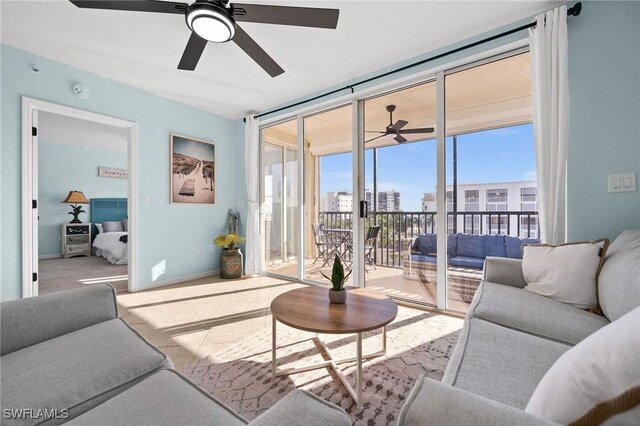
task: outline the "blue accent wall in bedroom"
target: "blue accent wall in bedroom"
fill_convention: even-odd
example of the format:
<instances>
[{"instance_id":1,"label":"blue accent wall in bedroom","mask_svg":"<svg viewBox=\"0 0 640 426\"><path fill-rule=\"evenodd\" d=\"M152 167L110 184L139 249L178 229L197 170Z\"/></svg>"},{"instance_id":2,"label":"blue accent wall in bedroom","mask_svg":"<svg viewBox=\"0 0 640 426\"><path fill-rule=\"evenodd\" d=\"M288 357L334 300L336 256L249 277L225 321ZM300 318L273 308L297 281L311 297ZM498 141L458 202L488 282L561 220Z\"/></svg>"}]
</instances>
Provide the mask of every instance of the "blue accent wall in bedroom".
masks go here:
<instances>
[{"instance_id":1,"label":"blue accent wall in bedroom","mask_svg":"<svg viewBox=\"0 0 640 426\"><path fill-rule=\"evenodd\" d=\"M127 198L127 180L123 179L98 177L98 167L127 168L127 153L120 151L73 146L39 139L39 144L39 220L38 224L39 232L39 257L61 255L61 245L60 236L62 223L67 223L72 219L70 205L60 203L67 195L70 190L81 190L88 199L110 197ZM91 215L90 207L88 203L82 207L87 212L79 214L79 219L83 222L89 222Z\"/></svg>"},{"instance_id":2,"label":"blue accent wall in bedroom","mask_svg":"<svg viewBox=\"0 0 640 426\"><path fill-rule=\"evenodd\" d=\"M150 196L150 206L142 206L139 200L130 200L138 205L138 274L136 280L140 289L159 285L164 281L214 270L219 268L218 252L213 249L211 243L214 236L225 230L227 210L236 208L235 170L237 147L235 121L180 103L26 51L2 44L1 48L1 162L2 200L0 211L2 221L1 236L1 300L20 298L22 293L21 272L21 97L26 96L137 122L137 155L136 174L138 196ZM169 135L172 132L216 142L216 205L171 205L169 201ZM80 82L91 90L91 97L83 101L75 96L70 87ZM31 63L37 64L42 71L36 74L28 70Z\"/></svg>"}]
</instances>

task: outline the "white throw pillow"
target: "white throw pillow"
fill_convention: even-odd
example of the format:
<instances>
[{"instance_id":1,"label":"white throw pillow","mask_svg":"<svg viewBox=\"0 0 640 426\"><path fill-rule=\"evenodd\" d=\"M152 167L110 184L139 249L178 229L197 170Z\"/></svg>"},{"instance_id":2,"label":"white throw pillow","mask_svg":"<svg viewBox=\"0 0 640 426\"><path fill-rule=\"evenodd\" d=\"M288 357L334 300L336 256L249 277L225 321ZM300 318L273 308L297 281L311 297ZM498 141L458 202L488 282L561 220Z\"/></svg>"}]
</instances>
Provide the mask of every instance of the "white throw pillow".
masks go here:
<instances>
[{"instance_id":1,"label":"white throw pillow","mask_svg":"<svg viewBox=\"0 0 640 426\"><path fill-rule=\"evenodd\" d=\"M609 242L607 238L590 242L569 243L555 246L542 244L528 245L523 245L523 256L522 267L525 280L527 284L525 289L547 297L585 309L595 309L597 305L597 278L602 265Z\"/></svg>"},{"instance_id":2,"label":"white throw pillow","mask_svg":"<svg viewBox=\"0 0 640 426\"><path fill-rule=\"evenodd\" d=\"M620 318L597 331L563 354L550 368L539 383L525 409L529 413L562 424L568 424L580 420L579 424L601 424L609 418L638 406L640 402L640 306Z\"/></svg>"},{"instance_id":3,"label":"white throw pillow","mask_svg":"<svg viewBox=\"0 0 640 426\"><path fill-rule=\"evenodd\" d=\"M102 223L96 223L95 225L97 229L98 233L98 234L103 233Z\"/></svg>"}]
</instances>

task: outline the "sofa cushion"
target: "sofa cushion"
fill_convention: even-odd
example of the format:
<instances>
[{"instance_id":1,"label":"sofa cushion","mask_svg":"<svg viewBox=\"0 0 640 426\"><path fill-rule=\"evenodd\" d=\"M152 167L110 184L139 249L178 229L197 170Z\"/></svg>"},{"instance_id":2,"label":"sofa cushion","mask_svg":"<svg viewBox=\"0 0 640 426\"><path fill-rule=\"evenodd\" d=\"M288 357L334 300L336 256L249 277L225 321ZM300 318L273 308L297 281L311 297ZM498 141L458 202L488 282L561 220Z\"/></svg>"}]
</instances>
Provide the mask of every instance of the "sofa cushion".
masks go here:
<instances>
[{"instance_id":1,"label":"sofa cushion","mask_svg":"<svg viewBox=\"0 0 640 426\"><path fill-rule=\"evenodd\" d=\"M428 255L435 256L437 253L437 234L419 234L416 240L417 244L417 250L421 255L430 256Z\"/></svg>"},{"instance_id":2,"label":"sofa cushion","mask_svg":"<svg viewBox=\"0 0 640 426\"><path fill-rule=\"evenodd\" d=\"M543 337L574 345L609 323L606 318L516 287L488 282L483 282L476 292L469 310L469 315L508 327Z\"/></svg>"},{"instance_id":3,"label":"sofa cushion","mask_svg":"<svg viewBox=\"0 0 640 426\"><path fill-rule=\"evenodd\" d=\"M505 236L505 247L506 257L510 258L519 259L523 259L522 248L522 244L536 244L540 242L538 239L524 238L515 237L511 236Z\"/></svg>"},{"instance_id":4,"label":"sofa cushion","mask_svg":"<svg viewBox=\"0 0 640 426\"><path fill-rule=\"evenodd\" d=\"M601 424L606 419L640 404L640 306L587 338L561 356L541 380L526 408L526 412L563 424Z\"/></svg>"},{"instance_id":5,"label":"sofa cushion","mask_svg":"<svg viewBox=\"0 0 640 426\"><path fill-rule=\"evenodd\" d=\"M454 266L466 268L471 268L482 269L484 264L484 259L474 257L462 256L457 256L451 257L448 260L449 265Z\"/></svg>"},{"instance_id":6,"label":"sofa cushion","mask_svg":"<svg viewBox=\"0 0 640 426\"><path fill-rule=\"evenodd\" d=\"M626 230L611 244L599 276L598 285L599 304L604 314L612 321L621 317L636 307L640 305L640 230Z\"/></svg>"},{"instance_id":7,"label":"sofa cushion","mask_svg":"<svg viewBox=\"0 0 640 426\"><path fill-rule=\"evenodd\" d=\"M67 409L71 418L83 413L160 369L170 366L170 362L165 355L152 346L135 332L122 319L114 319L78 330L2 356L2 375L1 379L2 408ZM20 424L32 424L38 420L33 418L33 422L20 421ZM14 424L9 420L6 424Z\"/></svg>"},{"instance_id":8,"label":"sofa cushion","mask_svg":"<svg viewBox=\"0 0 640 426\"><path fill-rule=\"evenodd\" d=\"M539 382L550 367L570 346L498 325L475 317L470 317L466 321L442 380L446 384L452 385L476 394L523 410Z\"/></svg>"},{"instance_id":9,"label":"sofa cushion","mask_svg":"<svg viewBox=\"0 0 640 426\"><path fill-rule=\"evenodd\" d=\"M479 235L459 234L457 240L457 246L456 255L459 256L473 257L483 259L488 256L506 257L505 244L505 240L503 235Z\"/></svg>"},{"instance_id":10,"label":"sofa cushion","mask_svg":"<svg viewBox=\"0 0 640 426\"><path fill-rule=\"evenodd\" d=\"M412 254L411 256L411 260L415 262L420 262L437 263L437 256L428 256L416 254Z\"/></svg>"},{"instance_id":11,"label":"sofa cushion","mask_svg":"<svg viewBox=\"0 0 640 426\"><path fill-rule=\"evenodd\" d=\"M452 257L457 255L458 234L450 234L452 235L448 235L447 242L447 252L448 256Z\"/></svg>"},{"instance_id":12,"label":"sofa cushion","mask_svg":"<svg viewBox=\"0 0 640 426\"><path fill-rule=\"evenodd\" d=\"M219 425L245 425L246 421L222 403L205 392L175 371L169 370L163 370L156 373L102 404L72 420L66 424L70 426L89 425L95 426L130 425L196 425L200 424Z\"/></svg>"}]
</instances>

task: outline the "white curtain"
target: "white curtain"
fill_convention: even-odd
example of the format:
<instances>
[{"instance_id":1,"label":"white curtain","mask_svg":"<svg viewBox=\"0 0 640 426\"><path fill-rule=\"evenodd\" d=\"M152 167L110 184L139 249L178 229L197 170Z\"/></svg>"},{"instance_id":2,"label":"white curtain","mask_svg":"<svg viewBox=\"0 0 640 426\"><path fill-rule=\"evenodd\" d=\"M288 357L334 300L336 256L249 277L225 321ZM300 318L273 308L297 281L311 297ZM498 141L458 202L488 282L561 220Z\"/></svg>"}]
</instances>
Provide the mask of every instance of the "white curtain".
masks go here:
<instances>
[{"instance_id":1,"label":"white curtain","mask_svg":"<svg viewBox=\"0 0 640 426\"><path fill-rule=\"evenodd\" d=\"M567 57L568 51L567 28L567 8L565 4L536 17L536 27L529 30L533 108L534 135L537 165L538 199L541 240L546 243L557 244L566 241L566 173L568 138L568 123L569 103Z\"/></svg>"},{"instance_id":2,"label":"white curtain","mask_svg":"<svg viewBox=\"0 0 640 426\"><path fill-rule=\"evenodd\" d=\"M259 121L252 116L246 117L245 138L245 167L247 191L247 204L248 208L247 217L245 274L250 275L258 274L262 271L261 258L261 246L259 200Z\"/></svg>"}]
</instances>

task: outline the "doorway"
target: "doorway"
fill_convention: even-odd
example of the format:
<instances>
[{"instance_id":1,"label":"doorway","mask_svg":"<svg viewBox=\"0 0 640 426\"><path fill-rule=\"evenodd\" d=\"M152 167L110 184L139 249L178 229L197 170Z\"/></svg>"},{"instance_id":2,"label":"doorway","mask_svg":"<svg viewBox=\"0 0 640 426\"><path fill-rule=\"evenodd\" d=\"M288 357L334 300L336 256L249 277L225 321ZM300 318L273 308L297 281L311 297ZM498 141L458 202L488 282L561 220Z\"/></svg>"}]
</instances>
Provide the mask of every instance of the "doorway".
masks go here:
<instances>
[{"instance_id":1,"label":"doorway","mask_svg":"<svg viewBox=\"0 0 640 426\"><path fill-rule=\"evenodd\" d=\"M136 125L132 122L64 106L23 97L23 298L102 283L111 283L118 292L135 291L135 209L134 178Z\"/></svg>"}]
</instances>

